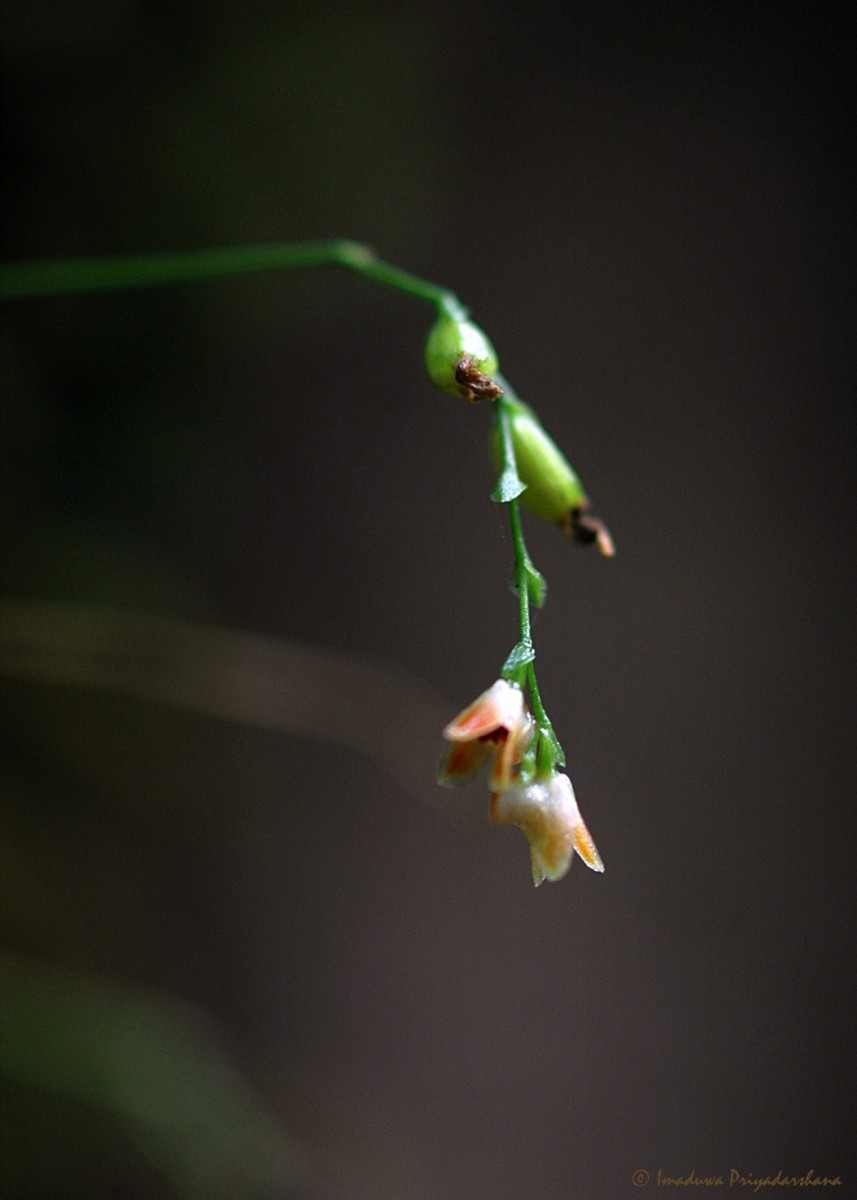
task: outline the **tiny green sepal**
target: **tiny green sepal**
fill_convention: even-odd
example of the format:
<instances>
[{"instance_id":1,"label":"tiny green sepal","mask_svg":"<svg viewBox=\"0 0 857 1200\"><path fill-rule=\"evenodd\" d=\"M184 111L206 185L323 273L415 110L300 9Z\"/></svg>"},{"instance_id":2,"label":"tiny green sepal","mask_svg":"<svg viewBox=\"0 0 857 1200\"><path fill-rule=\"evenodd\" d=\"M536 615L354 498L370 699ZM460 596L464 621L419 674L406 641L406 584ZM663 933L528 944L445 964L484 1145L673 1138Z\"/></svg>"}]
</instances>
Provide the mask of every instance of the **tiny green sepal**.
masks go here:
<instances>
[{"instance_id":1,"label":"tiny green sepal","mask_svg":"<svg viewBox=\"0 0 857 1200\"><path fill-rule=\"evenodd\" d=\"M502 391L493 379L498 369L497 355L491 342L480 328L466 317L463 310L456 314L446 311L441 313L429 333L425 348L425 360L428 373L433 383L442 390L474 402L480 399L495 399Z\"/></svg>"},{"instance_id":2,"label":"tiny green sepal","mask_svg":"<svg viewBox=\"0 0 857 1200\"><path fill-rule=\"evenodd\" d=\"M524 564L524 568L526 579L526 584L530 600L539 608L543 608L547 595L547 583L544 577L528 558Z\"/></svg>"},{"instance_id":3,"label":"tiny green sepal","mask_svg":"<svg viewBox=\"0 0 857 1200\"><path fill-rule=\"evenodd\" d=\"M527 486L520 478L516 470L512 468L507 468L502 472L494 489L491 494L492 501L499 503L507 503L515 499L525 491Z\"/></svg>"},{"instance_id":4,"label":"tiny green sepal","mask_svg":"<svg viewBox=\"0 0 857 1200\"><path fill-rule=\"evenodd\" d=\"M531 642L522 641L517 643L508 656L501 670L501 678L522 687L521 677L526 668L535 658L535 649Z\"/></svg>"},{"instance_id":5,"label":"tiny green sepal","mask_svg":"<svg viewBox=\"0 0 857 1200\"><path fill-rule=\"evenodd\" d=\"M522 565L527 588L527 592L530 602L539 608L543 608L546 601L548 588L546 579L533 564L528 556ZM519 595L519 582L518 569L516 568L509 581L511 589L515 594Z\"/></svg>"},{"instance_id":6,"label":"tiny green sepal","mask_svg":"<svg viewBox=\"0 0 857 1200\"><path fill-rule=\"evenodd\" d=\"M566 765L564 751L550 723L538 726L537 775L549 775L558 767L562 768Z\"/></svg>"}]
</instances>

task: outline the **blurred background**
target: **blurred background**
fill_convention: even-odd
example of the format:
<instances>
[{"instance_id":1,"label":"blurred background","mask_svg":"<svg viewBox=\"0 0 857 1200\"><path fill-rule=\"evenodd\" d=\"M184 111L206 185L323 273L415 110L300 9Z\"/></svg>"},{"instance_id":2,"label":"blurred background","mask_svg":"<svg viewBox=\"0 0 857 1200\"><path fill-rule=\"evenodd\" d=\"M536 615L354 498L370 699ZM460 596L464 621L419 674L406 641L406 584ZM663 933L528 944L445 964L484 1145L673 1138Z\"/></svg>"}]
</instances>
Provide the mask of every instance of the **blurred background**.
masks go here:
<instances>
[{"instance_id":1,"label":"blurred background","mask_svg":"<svg viewBox=\"0 0 857 1200\"><path fill-rule=\"evenodd\" d=\"M505 514L489 502L488 413L433 391L420 361L431 310L358 277L327 269L4 305L3 651L2 965L2 1195L16 1198L403 1200L609 1200L654 1192L662 1175L838 1176L853 1189L851 1065L845 1032L851 997L854 828L852 625L852 41L846 5L531 3L146 3L12 4L4 19L6 260L129 253L338 236L369 242L384 258L456 290L497 345L504 372L566 450L618 544L609 563L530 520L529 547L551 590L535 629L542 694L568 754L579 802L607 866L533 891L524 837L489 826L484 783L450 796L433 783L442 724L494 680L517 632Z\"/></svg>"}]
</instances>

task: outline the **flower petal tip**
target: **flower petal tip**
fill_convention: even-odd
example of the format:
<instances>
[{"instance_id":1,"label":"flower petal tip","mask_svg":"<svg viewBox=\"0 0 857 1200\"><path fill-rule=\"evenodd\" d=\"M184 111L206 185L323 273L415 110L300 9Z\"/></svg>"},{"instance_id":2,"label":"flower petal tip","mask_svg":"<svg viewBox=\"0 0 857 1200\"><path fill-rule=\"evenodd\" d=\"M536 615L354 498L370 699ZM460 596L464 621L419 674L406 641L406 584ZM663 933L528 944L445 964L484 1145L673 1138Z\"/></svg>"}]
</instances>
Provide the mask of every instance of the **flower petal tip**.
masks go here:
<instances>
[{"instance_id":1,"label":"flower petal tip","mask_svg":"<svg viewBox=\"0 0 857 1200\"><path fill-rule=\"evenodd\" d=\"M574 849L589 868L599 873L603 873L605 868L592 838L585 824L580 820L575 830L574 843Z\"/></svg>"}]
</instances>

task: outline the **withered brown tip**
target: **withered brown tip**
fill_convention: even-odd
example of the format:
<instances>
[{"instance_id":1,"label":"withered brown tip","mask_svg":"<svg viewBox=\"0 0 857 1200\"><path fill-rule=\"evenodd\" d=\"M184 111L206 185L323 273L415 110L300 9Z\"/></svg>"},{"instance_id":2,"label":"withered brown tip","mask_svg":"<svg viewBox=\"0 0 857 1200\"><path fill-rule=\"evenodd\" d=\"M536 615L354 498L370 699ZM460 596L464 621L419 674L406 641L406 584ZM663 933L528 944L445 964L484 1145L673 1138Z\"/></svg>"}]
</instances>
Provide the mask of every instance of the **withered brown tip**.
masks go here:
<instances>
[{"instance_id":1,"label":"withered brown tip","mask_svg":"<svg viewBox=\"0 0 857 1200\"><path fill-rule=\"evenodd\" d=\"M491 377L480 371L474 359L468 355L464 355L458 361L455 372L455 379L463 395L471 404L484 399L494 400L502 394L502 390Z\"/></svg>"},{"instance_id":2,"label":"withered brown tip","mask_svg":"<svg viewBox=\"0 0 857 1200\"><path fill-rule=\"evenodd\" d=\"M615 555L615 547L611 536L604 522L592 514L587 506L582 506L571 511L561 524L564 533L572 540L582 545L596 544L600 553L605 557L611 557Z\"/></svg>"}]
</instances>

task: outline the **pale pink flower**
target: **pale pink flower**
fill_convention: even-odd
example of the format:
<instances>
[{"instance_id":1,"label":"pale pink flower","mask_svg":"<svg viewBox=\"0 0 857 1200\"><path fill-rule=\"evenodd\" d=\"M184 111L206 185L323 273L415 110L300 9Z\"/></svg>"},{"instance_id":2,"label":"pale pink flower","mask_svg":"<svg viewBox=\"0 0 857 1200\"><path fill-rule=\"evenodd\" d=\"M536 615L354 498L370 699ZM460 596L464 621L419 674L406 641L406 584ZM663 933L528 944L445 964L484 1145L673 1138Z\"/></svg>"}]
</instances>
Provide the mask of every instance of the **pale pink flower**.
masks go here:
<instances>
[{"instance_id":1,"label":"pale pink flower","mask_svg":"<svg viewBox=\"0 0 857 1200\"><path fill-rule=\"evenodd\" d=\"M491 804L491 818L498 824L513 823L524 831L530 846L534 884L538 887L544 879L556 881L568 873L575 851L591 869L600 872L605 869L593 841L580 814L570 779L564 774L555 774L544 780L537 779L526 785L514 784L493 794Z\"/></svg>"},{"instance_id":2,"label":"pale pink flower","mask_svg":"<svg viewBox=\"0 0 857 1200\"><path fill-rule=\"evenodd\" d=\"M493 758L490 785L493 790L504 790L510 786L515 770L532 739L534 723L525 703L521 689L500 678L442 730L444 738L452 743L439 772L439 782L446 785L460 784L470 779L488 759Z\"/></svg>"}]
</instances>

